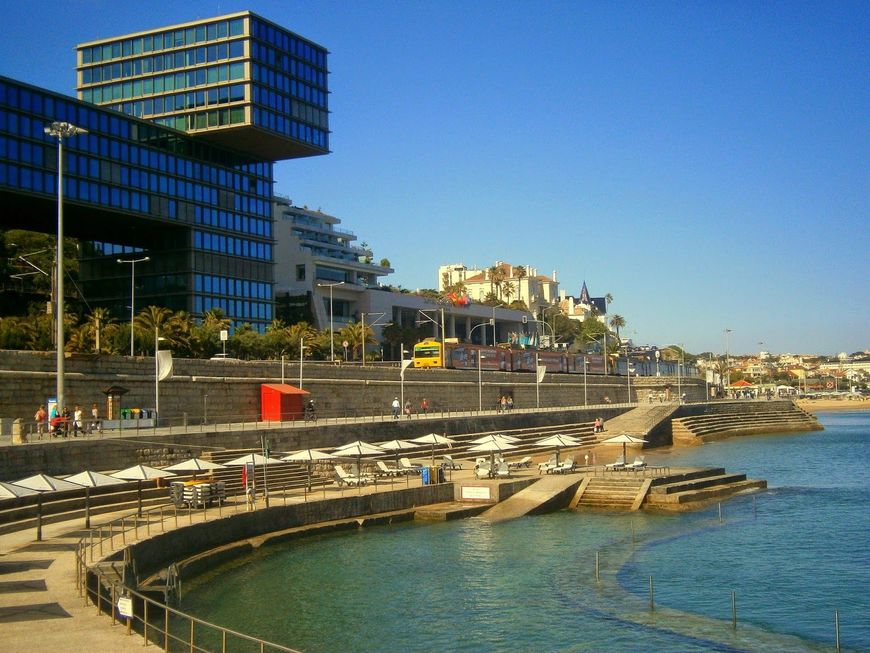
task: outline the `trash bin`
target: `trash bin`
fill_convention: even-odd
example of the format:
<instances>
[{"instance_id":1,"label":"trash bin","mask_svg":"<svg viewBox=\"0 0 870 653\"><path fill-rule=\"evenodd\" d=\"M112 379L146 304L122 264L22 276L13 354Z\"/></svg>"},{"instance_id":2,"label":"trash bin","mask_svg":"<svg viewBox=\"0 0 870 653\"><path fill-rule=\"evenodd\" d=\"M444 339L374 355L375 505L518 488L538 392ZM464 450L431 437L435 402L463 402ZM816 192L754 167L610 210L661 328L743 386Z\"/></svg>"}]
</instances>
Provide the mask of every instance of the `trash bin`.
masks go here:
<instances>
[{"instance_id":1,"label":"trash bin","mask_svg":"<svg viewBox=\"0 0 870 653\"><path fill-rule=\"evenodd\" d=\"M126 420L130 419L131 414L131 410L127 408L123 408L120 412L122 420Z\"/></svg>"},{"instance_id":2,"label":"trash bin","mask_svg":"<svg viewBox=\"0 0 870 653\"><path fill-rule=\"evenodd\" d=\"M443 466L440 466L434 469L438 470L437 471L437 483L444 483L445 481L445 471Z\"/></svg>"},{"instance_id":3,"label":"trash bin","mask_svg":"<svg viewBox=\"0 0 870 653\"><path fill-rule=\"evenodd\" d=\"M430 467L422 467L420 471L421 477L421 481L422 485L430 485Z\"/></svg>"}]
</instances>

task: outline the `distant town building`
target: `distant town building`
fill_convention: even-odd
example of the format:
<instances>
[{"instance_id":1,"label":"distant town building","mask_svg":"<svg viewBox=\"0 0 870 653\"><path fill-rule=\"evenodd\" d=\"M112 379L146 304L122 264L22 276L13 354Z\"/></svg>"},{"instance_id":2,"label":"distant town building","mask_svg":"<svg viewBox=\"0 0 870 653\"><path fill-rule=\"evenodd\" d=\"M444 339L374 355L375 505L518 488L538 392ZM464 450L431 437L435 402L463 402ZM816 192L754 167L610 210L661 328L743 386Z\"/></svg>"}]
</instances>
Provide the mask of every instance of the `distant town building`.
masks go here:
<instances>
[{"instance_id":1,"label":"distant town building","mask_svg":"<svg viewBox=\"0 0 870 653\"><path fill-rule=\"evenodd\" d=\"M593 316L604 322L607 311L607 302L605 297L591 297L585 281L584 280L579 297L567 295L564 291L560 291L560 295L559 306L561 313L570 319L582 322L589 317Z\"/></svg>"},{"instance_id":2,"label":"distant town building","mask_svg":"<svg viewBox=\"0 0 870 653\"><path fill-rule=\"evenodd\" d=\"M558 284L555 271L551 277L539 274L536 268L529 266L517 266L497 260L494 265L488 268L468 267L462 263L443 265L438 268L438 290L442 292L449 288L462 286L473 302L483 302L491 293L498 301L507 305L518 300L523 302L534 315L541 315L543 310L555 304L558 297Z\"/></svg>"},{"instance_id":3,"label":"distant town building","mask_svg":"<svg viewBox=\"0 0 870 653\"><path fill-rule=\"evenodd\" d=\"M275 285L276 297L283 295L306 295L312 299L311 307L317 329L330 328L330 286L332 290L332 326L337 330L351 322L359 321L361 298L366 289L379 286L379 278L391 273L393 269L373 262L371 249L354 244L358 237L352 232L336 228L342 220L324 212L294 205L290 198L275 194L273 200L275 247Z\"/></svg>"}]
</instances>

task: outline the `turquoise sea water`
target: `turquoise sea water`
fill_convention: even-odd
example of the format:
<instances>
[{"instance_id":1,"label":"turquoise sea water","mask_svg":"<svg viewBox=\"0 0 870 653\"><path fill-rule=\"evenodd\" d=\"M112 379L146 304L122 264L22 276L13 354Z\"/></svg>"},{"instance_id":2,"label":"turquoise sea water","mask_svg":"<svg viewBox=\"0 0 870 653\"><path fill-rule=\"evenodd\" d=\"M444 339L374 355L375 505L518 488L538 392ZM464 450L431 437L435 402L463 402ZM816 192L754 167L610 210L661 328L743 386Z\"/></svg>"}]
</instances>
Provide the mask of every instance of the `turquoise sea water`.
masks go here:
<instances>
[{"instance_id":1,"label":"turquoise sea water","mask_svg":"<svg viewBox=\"0 0 870 653\"><path fill-rule=\"evenodd\" d=\"M315 537L271 547L186 584L181 608L203 619L312 653L332 651L776 651L831 651L834 643L834 610L839 610L843 650L870 651L870 535L868 467L870 463L870 413L823 414L824 432L734 438L692 449L649 454L648 461L669 460L671 464L720 466L768 480L770 490L723 502L721 522L717 506L702 512L678 515L563 512L493 525L474 519L432 525L404 524ZM738 629L731 628L732 590L736 593ZM653 577L655 609L650 609L649 584ZM595 579L595 553L600 559L600 580Z\"/></svg>"}]
</instances>

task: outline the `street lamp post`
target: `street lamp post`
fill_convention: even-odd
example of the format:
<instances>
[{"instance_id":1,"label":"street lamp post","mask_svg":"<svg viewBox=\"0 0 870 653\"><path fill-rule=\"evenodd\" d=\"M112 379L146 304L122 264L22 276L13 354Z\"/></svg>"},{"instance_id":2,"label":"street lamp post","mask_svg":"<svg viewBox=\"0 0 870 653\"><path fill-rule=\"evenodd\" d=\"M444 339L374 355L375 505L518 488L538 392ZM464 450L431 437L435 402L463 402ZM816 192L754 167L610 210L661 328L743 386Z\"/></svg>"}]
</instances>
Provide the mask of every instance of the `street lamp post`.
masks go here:
<instances>
[{"instance_id":1,"label":"street lamp post","mask_svg":"<svg viewBox=\"0 0 870 653\"><path fill-rule=\"evenodd\" d=\"M482 410L482 360L484 357L482 352L479 350L477 351L478 357L478 375L479 397L479 412L483 411Z\"/></svg>"},{"instance_id":2,"label":"street lamp post","mask_svg":"<svg viewBox=\"0 0 870 653\"><path fill-rule=\"evenodd\" d=\"M404 410L404 375L406 367L406 363L404 358L404 354L408 353L404 348L404 344L400 342L400 410Z\"/></svg>"},{"instance_id":3,"label":"street lamp post","mask_svg":"<svg viewBox=\"0 0 870 653\"><path fill-rule=\"evenodd\" d=\"M726 388L730 385L730 372L729 349L729 334L733 331L729 328L724 328L725 346L725 375L724 384Z\"/></svg>"},{"instance_id":4,"label":"street lamp post","mask_svg":"<svg viewBox=\"0 0 870 653\"><path fill-rule=\"evenodd\" d=\"M56 365L57 369L56 384L56 398L59 415L64 406L64 300L63 243L63 139L74 136L89 133L84 129L73 125L67 122L54 121L48 126L44 127L44 133L58 139L58 153L57 228L56 259L56 300L55 304L56 330Z\"/></svg>"},{"instance_id":5,"label":"street lamp post","mask_svg":"<svg viewBox=\"0 0 870 653\"><path fill-rule=\"evenodd\" d=\"M117 263L122 264L131 264L131 294L130 317L130 356L134 357L134 328L135 306L135 264L150 261L149 255L138 259L116 259Z\"/></svg>"},{"instance_id":6,"label":"street lamp post","mask_svg":"<svg viewBox=\"0 0 870 653\"><path fill-rule=\"evenodd\" d=\"M160 412L159 405L159 383L160 377L159 354L159 341L165 341L165 338L159 337L158 326L155 324L155 412L156 412L154 425L157 426L157 421Z\"/></svg>"},{"instance_id":7,"label":"street lamp post","mask_svg":"<svg viewBox=\"0 0 870 653\"><path fill-rule=\"evenodd\" d=\"M588 359L584 353L583 359L583 363L584 367L583 371L584 377L584 406L588 405L587 384L587 377Z\"/></svg>"},{"instance_id":8,"label":"street lamp post","mask_svg":"<svg viewBox=\"0 0 870 653\"><path fill-rule=\"evenodd\" d=\"M492 307L492 316L491 323L493 331L493 346L497 346L497 336L495 314L495 309L501 307L505 306L502 304L498 304Z\"/></svg>"},{"instance_id":9,"label":"street lamp post","mask_svg":"<svg viewBox=\"0 0 870 653\"><path fill-rule=\"evenodd\" d=\"M300 337L300 347L299 370L299 389L302 389L303 377L303 356L305 348L304 343L304 337Z\"/></svg>"},{"instance_id":10,"label":"street lamp post","mask_svg":"<svg viewBox=\"0 0 870 653\"><path fill-rule=\"evenodd\" d=\"M333 288L337 286L344 285L345 281L341 281L330 284L317 283L317 287L325 287L329 288L330 323L330 361L334 363L334 351L333 308Z\"/></svg>"}]
</instances>

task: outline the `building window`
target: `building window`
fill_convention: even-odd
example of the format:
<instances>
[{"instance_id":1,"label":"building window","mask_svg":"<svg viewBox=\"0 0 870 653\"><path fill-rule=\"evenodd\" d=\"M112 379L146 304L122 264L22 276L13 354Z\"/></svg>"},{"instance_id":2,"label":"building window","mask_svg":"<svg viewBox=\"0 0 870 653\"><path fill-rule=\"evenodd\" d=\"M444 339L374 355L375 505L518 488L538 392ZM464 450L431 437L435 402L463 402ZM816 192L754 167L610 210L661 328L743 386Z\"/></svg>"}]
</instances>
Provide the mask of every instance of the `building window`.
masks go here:
<instances>
[{"instance_id":1,"label":"building window","mask_svg":"<svg viewBox=\"0 0 870 653\"><path fill-rule=\"evenodd\" d=\"M306 277L306 272L305 265L296 265L296 281L305 281Z\"/></svg>"}]
</instances>

